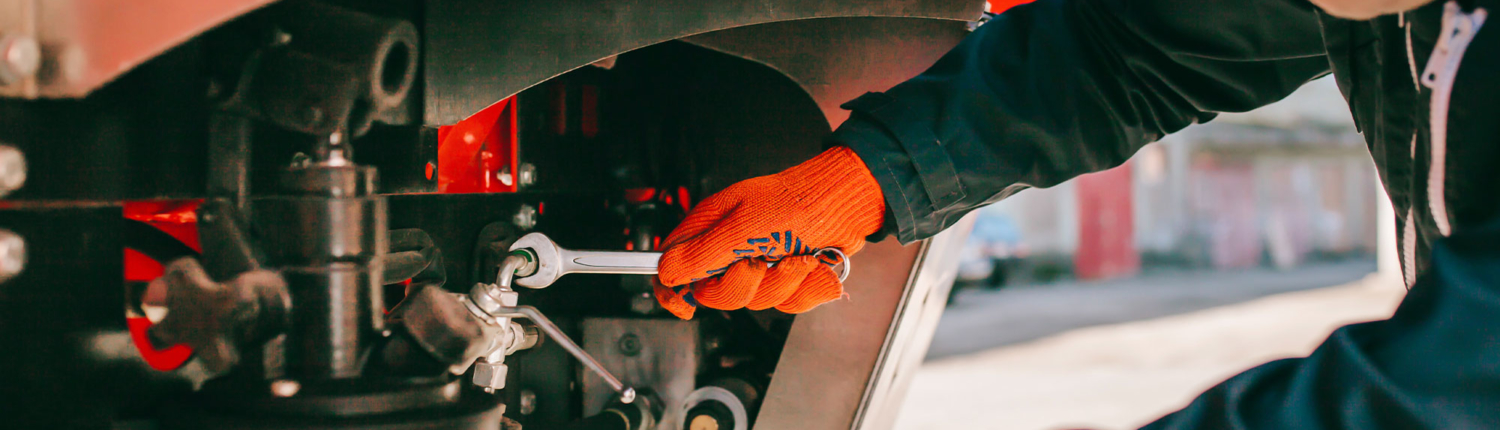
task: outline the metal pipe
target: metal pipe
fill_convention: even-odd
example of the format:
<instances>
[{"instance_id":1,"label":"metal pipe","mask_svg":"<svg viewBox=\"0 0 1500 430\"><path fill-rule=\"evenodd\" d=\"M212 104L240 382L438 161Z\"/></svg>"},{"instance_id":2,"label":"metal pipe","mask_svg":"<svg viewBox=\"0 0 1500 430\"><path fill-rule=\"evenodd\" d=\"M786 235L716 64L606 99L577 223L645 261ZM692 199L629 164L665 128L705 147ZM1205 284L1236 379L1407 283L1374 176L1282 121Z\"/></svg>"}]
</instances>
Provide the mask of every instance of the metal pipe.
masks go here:
<instances>
[{"instance_id":1,"label":"metal pipe","mask_svg":"<svg viewBox=\"0 0 1500 430\"><path fill-rule=\"evenodd\" d=\"M502 291L512 289L512 284L517 272L532 261L529 255L523 252L513 252L504 259L496 276L496 281L494 285Z\"/></svg>"},{"instance_id":2,"label":"metal pipe","mask_svg":"<svg viewBox=\"0 0 1500 430\"><path fill-rule=\"evenodd\" d=\"M530 306L499 307L492 315L499 317L517 317L526 318L534 322L540 329L593 372L597 374L613 389L620 393L622 403L628 404L634 401L636 394L634 389L626 386L583 349L562 332L561 329L535 308Z\"/></svg>"}]
</instances>

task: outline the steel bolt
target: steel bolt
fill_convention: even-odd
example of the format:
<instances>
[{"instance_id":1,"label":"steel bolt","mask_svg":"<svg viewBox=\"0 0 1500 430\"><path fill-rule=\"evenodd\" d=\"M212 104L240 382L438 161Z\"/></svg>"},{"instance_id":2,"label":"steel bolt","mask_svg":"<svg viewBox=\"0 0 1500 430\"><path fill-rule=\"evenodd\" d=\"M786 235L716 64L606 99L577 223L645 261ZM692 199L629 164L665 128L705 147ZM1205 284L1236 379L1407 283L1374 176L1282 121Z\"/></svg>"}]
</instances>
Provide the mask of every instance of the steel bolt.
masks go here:
<instances>
[{"instance_id":1,"label":"steel bolt","mask_svg":"<svg viewBox=\"0 0 1500 430\"><path fill-rule=\"evenodd\" d=\"M486 313L495 313L502 307L515 307L518 303L518 293L509 289L503 289L493 284L477 283L471 288L469 298L478 308Z\"/></svg>"},{"instance_id":2,"label":"steel bolt","mask_svg":"<svg viewBox=\"0 0 1500 430\"><path fill-rule=\"evenodd\" d=\"M479 361L473 364L473 383L478 386L485 389L486 392L493 392L493 390L504 389L508 370L506 365L502 363L491 363L484 361Z\"/></svg>"},{"instance_id":3,"label":"steel bolt","mask_svg":"<svg viewBox=\"0 0 1500 430\"><path fill-rule=\"evenodd\" d=\"M617 343L620 353L626 356L631 357L638 355L642 351L643 346L639 337L632 333L627 333L620 338Z\"/></svg>"},{"instance_id":4,"label":"steel bolt","mask_svg":"<svg viewBox=\"0 0 1500 430\"><path fill-rule=\"evenodd\" d=\"M533 185L536 180L536 172L535 166L529 163L523 163L518 166L517 178L519 185L523 187Z\"/></svg>"},{"instance_id":5,"label":"steel bolt","mask_svg":"<svg viewBox=\"0 0 1500 430\"><path fill-rule=\"evenodd\" d=\"M445 399L450 400L455 400L459 397L460 389L456 380L452 382L442 388L442 394Z\"/></svg>"},{"instance_id":6,"label":"steel bolt","mask_svg":"<svg viewBox=\"0 0 1500 430\"><path fill-rule=\"evenodd\" d=\"M536 208L530 205L522 205L514 216L513 221L516 226L524 230L528 230L534 227L537 223L537 218L538 214Z\"/></svg>"},{"instance_id":7,"label":"steel bolt","mask_svg":"<svg viewBox=\"0 0 1500 430\"><path fill-rule=\"evenodd\" d=\"M522 415L529 415L535 412L537 405L537 396L534 391L527 389L520 390L518 402L519 404L518 412Z\"/></svg>"},{"instance_id":8,"label":"steel bolt","mask_svg":"<svg viewBox=\"0 0 1500 430\"><path fill-rule=\"evenodd\" d=\"M498 171L496 173L496 179L502 184L506 186L511 186L514 182L514 177L508 167L503 167Z\"/></svg>"},{"instance_id":9,"label":"steel bolt","mask_svg":"<svg viewBox=\"0 0 1500 430\"><path fill-rule=\"evenodd\" d=\"M271 392L274 396L283 398L295 396L299 392L301 387L299 381L284 379L273 381L270 387Z\"/></svg>"},{"instance_id":10,"label":"steel bolt","mask_svg":"<svg viewBox=\"0 0 1500 430\"><path fill-rule=\"evenodd\" d=\"M24 239L10 230L0 229L0 282L3 282L19 274L24 268L27 259Z\"/></svg>"},{"instance_id":11,"label":"steel bolt","mask_svg":"<svg viewBox=\"0 0 1500 430\"><path fill-rule=\"evenodd\" d=\"M293 36L280 28L273 28L270 35L269 42L270 46L283 46L291 43Z\"/></svg>"},{"instance_id":12,"label":"steel bolt","mask_svg":"<svg viewBox=\"0 0 1500 430\"><path fill-rule=\"evenodd\" d=\"M0 197L7 195L23 186L27 178L27 166L23 153L17 148L7 145L0 144Z\"/></svg>"},{"instance_id":13,"label":"steel bolt","mask_svg":"<svg viewBox=\"0 0 1500 430\"><path fill-rule=\"evenodd\" d=\"M290 167L295 168L302 168L309 167L312 163L312 157L302 152L297 152L293 154L290 164Z\"/></svg>"},{"instance_id":14,"label":"steel bolt","mask_svg":"<svg viewBox=\"0 0 1500 430\"><path fill-rule=\"evenodd\" d=\"M0 85L9 85L34 76L39 68L41 61L40 47L34 38L19 35L11 36L0 35Z\"/></svg>"},{"instance_id":15,"label":"steel bolt","mask_svg":"<svg viewBox=\"0 0 1500 430\"><path fill-rule=\"evenodd\" d=\"M658 302L653 293L649 292L643 292L632 297L630 303L630 307L633 312L640 314L649 314L655 312L659 307Z\"/></svg>"}]
</instances>

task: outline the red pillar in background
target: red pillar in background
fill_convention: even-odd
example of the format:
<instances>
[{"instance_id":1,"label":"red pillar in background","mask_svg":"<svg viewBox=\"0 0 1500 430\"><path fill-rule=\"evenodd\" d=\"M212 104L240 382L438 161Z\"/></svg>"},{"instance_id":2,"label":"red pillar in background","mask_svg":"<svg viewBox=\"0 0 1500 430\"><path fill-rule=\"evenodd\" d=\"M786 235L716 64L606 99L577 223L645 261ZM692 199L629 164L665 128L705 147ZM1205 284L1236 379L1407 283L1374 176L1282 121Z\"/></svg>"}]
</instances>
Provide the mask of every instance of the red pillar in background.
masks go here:
<instances>
[{"instance_id":1,"label":"red pillar in background","mask_svg":"<svg viewBox=\"0 0 1500 430\"><path fill-rule=\"evenodd\" d=\"M1130 164L1126 164L1109 170L1076 178L1076 196L1078 200L1078 245L1074 260L1076 276L1080 279L1105 279L1133 275L1139 271L1140 261L1134 242L1133 201L1133 181Z\"/></svg>"}]
</instances>

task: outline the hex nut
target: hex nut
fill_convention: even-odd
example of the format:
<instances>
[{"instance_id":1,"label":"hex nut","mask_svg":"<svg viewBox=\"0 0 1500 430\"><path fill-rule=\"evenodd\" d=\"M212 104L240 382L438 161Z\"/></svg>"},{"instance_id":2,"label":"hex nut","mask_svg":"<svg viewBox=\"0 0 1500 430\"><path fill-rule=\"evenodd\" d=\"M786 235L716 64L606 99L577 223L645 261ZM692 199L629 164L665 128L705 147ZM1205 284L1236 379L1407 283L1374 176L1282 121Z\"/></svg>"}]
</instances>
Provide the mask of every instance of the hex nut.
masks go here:
<instances>
[{"instance_id":1,"label":"hex nut","mask_svg":"<svg viewBox=\"0 0 1500 430\"><path fill-rule=\"evenodd\" d=\"M513 290L502 290L498 287L492 284L480 283L476 283L474 287L470 290L469 299L473 304L486 313L492 315L498 312L501 307L512 307L517 306L519 297L518 293Z\"/></svg>"},{"instance_id":2,"label":"hex nut","mask_svg":"<svg viewBox=\"0 0 1500 430\"><path fill-rule=\"evenodd\" d=\"M505 167L496 172L496 178L501 184L506 186L510 186L514 184L514 177L508 167Z\"/></svg>"},{"instance_id":3,"label":"hex nut","mask_svg":"<svg viewBox=\"0 0 1500 430\"><path fill-rule=\"evenodd\" d=\"M26 264L27 258L24 240L18 235L10 230L0 229L0 283L10 279L22 272Z\"/></svg>"},{"instance_id":4,"label":"hex nut","mask_svg":"<svg viewBox=\"0 0 1500 430\"><path fill-rule=\"evenodd\" d=\"M30 37L19 35L4 36L0 34L0 85L8 85L16 83L34 76L40 67L41 61L41 55L40 48L36 40Z\"/></svg>"},{"instance_id":5,"label":"hex nut","mask_svg":"<svg viewBox=\"0 0 1500 430\"><path fill-rule=\"evenodd\" d=\"M644 315L656 312L660 306L654 294L650 292L642 292L631 297L630 304L630 309L635 313Z\"/></svg>"},{"instance_id":6,"label":"hex nut","mask_svg":"<svg viewBox=\"0 0 1500 430\"><path fill-rule=\"evenodd\" d=\"M483 361L478 361L473 366L473 383L477 386L492 390L504 389L508 371L508 367L502 363L491 363Z\"/></svg>"},{"instance_id":7,"label":"hex nut","mask_svg":"<svg viewBox=\"0 0 1500 430\"><path fill-rule=\"evenodd\" d=\"M522 415L529 415L535 412L537 405L537 396L535 392L529 389L524 389L519 392L518 407L518 412Z\"/></svg>"},{"instance_id":8,"label":"hex nut","mask_svg":"<svg viewBox=\"0 0 1500 430\"><path fill-rule=\"evenodd\" d=\"M0 198L21 188L27 180L27 164L23 153L18 149L12 146L0 144Z\"/></svg>"},{"instance_id":9,"label":"hex nut","mask_svg":"<svg viewBox=\"0 0 1500 430\"><path fill-rule=\"evenodd\" d=\"M537 219L538 213L535 207L528 205L522 205L518 210L513 219L514 224L518 227L524 230L528 230L534 227L537 223Z\"/></svg>"},{"instance_id":10,"label":"hex nut","mask_svg":"<svg viewBox=\"0 0 1500 430\"><path fill-rule=\"evenodd\" d=\"M284 379L280 380L277 380L271 383L270 388L271 393L275 396L285 398L294 396L300 391L301 387L300 383L294 380Z\"/></svg>"},{"instance_id":11,"label":"hex nut","mask_svg":"<svg viewBox=\"0 0 1500 430\"><path fill-rule=\"evenodd\" d=\"M519 165L517 175L518 184L523 187L533 185L536 180L536 171L535 166L529 163L523 163Z\"/></svg>"},{"instance_id":12,"label":"hex nut","mask_svg":"<svg viewBox=\"0 0 1500 430\"><path fill-rule=\"evenodd\" d=\"M626 333L617 340L617 347L622 355L629 357L633 357L639 355L643 349L643 344L639 337L632 333Z\"/></svg>"}]
</instances>

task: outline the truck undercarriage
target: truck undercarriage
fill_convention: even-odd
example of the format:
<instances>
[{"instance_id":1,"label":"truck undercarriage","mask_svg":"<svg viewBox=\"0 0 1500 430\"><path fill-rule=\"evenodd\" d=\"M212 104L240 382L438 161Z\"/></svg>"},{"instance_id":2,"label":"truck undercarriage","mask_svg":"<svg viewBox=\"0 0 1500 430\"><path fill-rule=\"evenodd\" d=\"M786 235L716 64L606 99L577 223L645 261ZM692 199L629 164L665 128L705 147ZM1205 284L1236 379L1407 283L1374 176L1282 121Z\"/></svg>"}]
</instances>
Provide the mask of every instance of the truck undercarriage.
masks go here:
<instances>
[{"instance_id":1,"label":"truck undercarriage","mask_svg":"<svg viewBox=\"0 0 1500 430\"><path fill-rule=\"evenodd\" d=\"M513 241L537 231L571 249L654 251L694 202L738 181L779 171L819 153L823 137L849 115L838 104L914 76L963 38L986 4L967 0L697 2L669 0L595 2L155 0L122 3L99 0L0 0L0 337L4 419L20 428L570 428L605 429L888 428L911 369L921 361L948 292L965 226L915 245L877 242L855 257L845 299L798 316L772 311L702 311L686 322L659 309L649 275L574 275L546 288L490 293ZM594 373L565 347L571 340L606 370ZM606 382L615 376L636 391L624 398Z\"/></svg>"}]
</instances>

